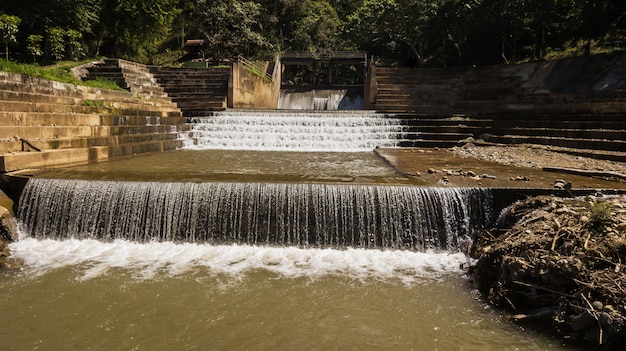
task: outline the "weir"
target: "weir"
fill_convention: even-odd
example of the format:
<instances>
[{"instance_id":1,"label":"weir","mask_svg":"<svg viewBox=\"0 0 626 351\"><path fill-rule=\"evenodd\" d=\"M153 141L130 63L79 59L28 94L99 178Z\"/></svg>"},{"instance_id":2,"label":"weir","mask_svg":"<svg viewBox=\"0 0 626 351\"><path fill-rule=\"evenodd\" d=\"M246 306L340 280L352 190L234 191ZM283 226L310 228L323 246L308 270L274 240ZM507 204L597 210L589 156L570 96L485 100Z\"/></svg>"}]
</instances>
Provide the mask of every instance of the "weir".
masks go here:
<instances>
[{"instance_id":1,"label":"weir","mask_svg":"<svg viewBox=\"0 0 626 351\"><path fill-rule=\"evenodd\" d=\"M488 189L472 188L428 188L400 186L313 184L121 182L49 179L31 179L25 189L18 209L24 232L38 238L65 239L71 238L108 240L121 239L139 242L164 241L223 244L231 243L257 245L312 247L390 248L423 251L429 249L452 250L471 237L474 230L484 227L491 222L491 194Z\"/></svg>"},{"instance_id":2,"label":"weir","mask_svg":"<svg viewBox=\"0 0 626 351\"><path fill-rule=\"evenodd\" d=\"M225 111L215 113L211 116L192 118L193 126L189 134L193 148L210 149L253 150L324 151L330 152L339 151L345 152L370 151L377 147L397 147L404 128L401 121L392 115L379 114L371 111L334 111L330 112L296 111Z\"/></svg>"}]
</instances>

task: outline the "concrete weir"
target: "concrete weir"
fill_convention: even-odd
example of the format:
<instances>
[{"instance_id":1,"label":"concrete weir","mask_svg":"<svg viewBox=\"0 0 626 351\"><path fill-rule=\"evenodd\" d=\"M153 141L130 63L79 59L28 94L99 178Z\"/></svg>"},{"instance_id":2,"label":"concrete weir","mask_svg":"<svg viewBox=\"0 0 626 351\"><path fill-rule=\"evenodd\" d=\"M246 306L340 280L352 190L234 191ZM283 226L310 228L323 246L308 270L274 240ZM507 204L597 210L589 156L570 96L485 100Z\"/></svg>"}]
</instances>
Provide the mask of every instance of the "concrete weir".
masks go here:
<instances>
[{"instance_id":1,"label":"concrete weir","mask_svg":"<svg viewBox=\"0 0 626 351\"><path fill-rule=\"evenodd\" d=\"M406 182L416 186L483 187L498 189L503 198L513 199L520 194L553 193L552 185L556 176L535 175L523 186L485 178L482 182L462 178L447 179L446 183L411 164L447 161L457 167L454 160L436 155L439 149L478 140L488 144L506 144L529 143L558 149L563 152L624 162L626 158L626 79L623 68L626 55L618 54L512 66L441 69L397 69L367 66L363 90L363 106L372 109L366 113L382 112L385 119L401 120L401 131L396 136L398 149L377 150L378 154L406 177ZM114 74L125 82L129 92L117 92L77 86L0 72L0 168L4 191L17 200L26 180L39 172L34 170L92 163L127 156L181 149L189 140L190 116L215 119L216 111L244 106L248 110L277 108L279 103L280 61L273 64L275 75L262 80L239 66L230 70L194 69L156 69L120 60L109 60L97 70L101 74ZM623 183L597 183L588 177L574 179L572 193L587 193L602 189L623 188ZM186 91L204 82L202 96L214 95L217 100L201 105L199 95L188 95ZM509 178L511 167L492 165L488 173L500 172L499 180ZM424 155L410 150L436 150L429 161L420 160ZM253 99L263 91L263 99ZM481 162L471 161L473 168ZM253 103L262 100L262 106Z\"/></svg>"}]
</instances>

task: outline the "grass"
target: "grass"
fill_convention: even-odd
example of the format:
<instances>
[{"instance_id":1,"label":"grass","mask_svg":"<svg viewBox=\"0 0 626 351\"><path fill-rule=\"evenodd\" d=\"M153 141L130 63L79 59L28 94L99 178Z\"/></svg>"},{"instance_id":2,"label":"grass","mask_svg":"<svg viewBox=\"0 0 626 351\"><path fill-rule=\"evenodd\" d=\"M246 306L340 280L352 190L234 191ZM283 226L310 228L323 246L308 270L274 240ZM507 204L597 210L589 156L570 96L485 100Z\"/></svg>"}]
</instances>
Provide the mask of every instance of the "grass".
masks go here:
<instances>
[{"instance_id":1,"label":"grass","mask_svg":"<svg viewBox=\"0 0 626 351\"><path fill-rule=\"evenodd\" d=\"M12 61L0 60L0 71L2 71L55 81L72 84L98 88L103 89L121 91L126 91L112 81L101 79L82 81L73 76L70 71L75 66L85 63L90 62L91 60L75 62L69 61L58 62L57 64L48 66L41 66L37 64L29 64L17 63Z\"/></svg>"}]
</instances>

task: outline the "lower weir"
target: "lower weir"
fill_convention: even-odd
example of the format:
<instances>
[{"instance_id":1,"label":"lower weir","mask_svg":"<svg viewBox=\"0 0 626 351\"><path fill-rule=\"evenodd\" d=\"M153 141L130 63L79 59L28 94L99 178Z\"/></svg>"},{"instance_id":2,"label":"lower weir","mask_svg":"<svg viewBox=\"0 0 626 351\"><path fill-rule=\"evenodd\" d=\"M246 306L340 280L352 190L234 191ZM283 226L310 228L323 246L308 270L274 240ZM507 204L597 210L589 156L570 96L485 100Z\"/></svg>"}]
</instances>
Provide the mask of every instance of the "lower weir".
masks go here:
<instances>
[{"instance_id":1,"label":"lower weir","mask_svg":"<svg viewBox=\"0 0 626 351\"><path fill-rule=\"evenodd\" d=\"M452 250L470 238L473 231L489 224L492 218L492 198L489 189L471 188L436 188L396 186L321 184L223 183L218 182L200 183L132 182L43 179L32 179L26 186L20 202L19 215L24 231L38 238L67 239L71 238L108 240L123 239L138 242L165 241L222 244L240 244L282 246L317 247L389 248L423 251L427 249Z\"/></svg>"}]
</instances>

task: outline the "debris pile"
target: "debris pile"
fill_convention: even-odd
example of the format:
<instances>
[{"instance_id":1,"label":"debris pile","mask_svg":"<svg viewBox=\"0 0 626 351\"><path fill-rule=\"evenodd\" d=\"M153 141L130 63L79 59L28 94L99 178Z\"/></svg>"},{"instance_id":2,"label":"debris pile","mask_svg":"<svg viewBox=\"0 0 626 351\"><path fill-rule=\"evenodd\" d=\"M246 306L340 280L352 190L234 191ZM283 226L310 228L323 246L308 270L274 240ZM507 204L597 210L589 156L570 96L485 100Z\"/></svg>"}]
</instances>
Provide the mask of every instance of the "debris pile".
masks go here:
<instances>
[{"instance_id":1,"label":"debris pile","mask_svg":"<svg viewBox=\"0 0 626 351\"><path fill-rule=\"evenodd\" d=\"M550 322L556 331L566 339L578 342L586 342L591 347L623 349L626 344L626 269L623 265L626 258L626 196L616 197L589 196L585 198L566 199L544 196L519 201L503 211L498 220L497 227L481 233L472 246L472 256L478 260L470 270L478 287L491 304L507 309L509 318L516 320L536 320Z\"/></svg>"}]
</instances>

